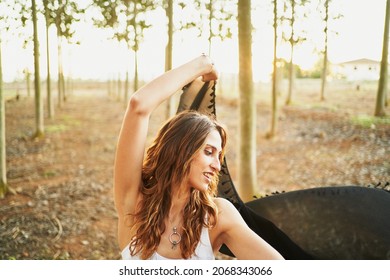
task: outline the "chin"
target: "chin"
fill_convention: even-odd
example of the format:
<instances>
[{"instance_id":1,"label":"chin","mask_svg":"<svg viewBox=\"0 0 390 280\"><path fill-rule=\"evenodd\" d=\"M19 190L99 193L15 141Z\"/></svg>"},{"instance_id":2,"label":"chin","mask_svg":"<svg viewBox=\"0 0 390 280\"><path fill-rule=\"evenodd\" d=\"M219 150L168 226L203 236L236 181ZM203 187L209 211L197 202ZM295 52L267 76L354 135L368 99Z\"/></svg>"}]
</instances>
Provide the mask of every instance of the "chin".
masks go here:
<instances>
[{"instance_id":1,"label":"chin","mask_svg":"<svg viewBox=\"0 0 390 280\"><path fill-rule=\"evenodd\" d=\"M208 190L209 186L210 185L199 185L201 186L196 186L193 188L201 192L206 192Z\"/></svg>"}]
</instances>

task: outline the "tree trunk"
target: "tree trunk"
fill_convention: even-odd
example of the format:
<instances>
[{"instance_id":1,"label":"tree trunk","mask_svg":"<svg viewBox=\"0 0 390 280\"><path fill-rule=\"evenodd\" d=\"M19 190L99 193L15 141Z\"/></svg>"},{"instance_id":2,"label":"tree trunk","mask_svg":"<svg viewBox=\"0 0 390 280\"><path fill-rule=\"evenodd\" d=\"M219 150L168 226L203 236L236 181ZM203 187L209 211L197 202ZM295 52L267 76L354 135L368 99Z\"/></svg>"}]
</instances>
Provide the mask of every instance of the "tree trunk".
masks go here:
<instances>
[{"instance_id":1,"label":"tree trunk","mask_svg":"<svg viewBox=\"0 0 390 280\"><path fill-rule=\"evenodd\" d=\"M34 34L33 33L34 41L34 74L35 78L34 82L35 92L35 102L36 124L36 128L35 137L44 137L44 124L43 105L41 93L40 88L40 78L39 55L39 47L37 25L38 25L37 18L37 14L35 0L32 0L32 14Z\"/></svg>"},{"instance_id":2,"label":"tree trunk","mask_svg":"<svg viewBox=\"0 0 390 280\"><path fill-rule=\"evenodd\" d=\"M122 74L118 73L117 84L117 91L116 100L119 102L121 98L121 91L122 93L121 88L122 90L121 85L122 87L121 82L121 75Z\"/></svg>"},{"instance_id":3,"label":"tree trunk","mask_svg":"<svg viewBox=\"0 0 390 280\"><path fill-rule=\"evenodd\" d=\"M390 11L390 0L386 0L386 9L384 29L383 42L382 56L380 72L380 77L378 87L375 112L374 115L380 117L385 115L385 109L387 84L388 62L388 47L389 33Z\"/></svg>"},{"instance_id":4,"label":"tree trunk","mask_svg":"<svg viewBox=\"0 0 390 280\"><path fill-rule=\"evenodd\" d=\"M139 87L138 68L138 56L139 44L139 40L136 24L137 26L137 21L136 19L138 14L137 5L136 1L135 0L133 8L134 32L134 49L133 47L134 53L134 85L133 83L134 88L134 92L136 92L137 91Z\"/></svg>"},{"instance_id":5,"label":"tree trunk","mask_svg":"<svg viewBox=\"0 0 390 280\"><path fill-rule=\"evenodd\" d=\"M57 99L58 104L58 108L60 108L62 107L63 99L63 88L62 83L63 81L61 77L62 75L62 54L61 37L58 35L57 34L58 39L58 43L57 47L58 51L58 80L57 84L58 90L58 101Z\"/></svg>"},{"instance_id":6,"label":"tree trunk","mask_svg":"<svg viewBox=\"0 0 390 280\"><path fill-rule=\"evenodd\" d=\"M294 46L292 43L291 48L291 56L289 64L289 81L288 90L288 94L285 105L290 105L292 102L292 94L294 86L294 80L295 72L293 59L294 51Z\"/></svg>"},{"instance_id":7,"label":"tree trunk","mask_svg":"<svg viewBox=\"0 0 390 280\"><path fill-rule=\"evenodd\" d=\"M47 51L46 49L47 65L47 104L48 116L51 120L54 116L54 108L52 100L51 90L51 86L50 67L50 60L49 41L49 19L48 10L49 9L45 8L46 32L46 43Z\"/></svg>"},{"instance_id":8,"label":"tree trunk","mask_svg":"<svg viewBox=\"0 0 390 280\"><path fill-rule=\"evenodd\" d=\"M31 95L31 86L30 88L31 80L31 74L28 68L25 69L25 70L27 91L27 96L30 97Z\"/></svg>"},{"instance_id":9,"label":"tree trunk","mask_svg":"<svg viewBox=\"0 0 390 280\"><path fill-rule=\"evenodd\" d=\"M138 90L139 86L138 69L138 51L135 51L134 54L134 92L136 92Z\"/></svg>"},{"instance_id":10,"label":"tree trunk","mask_svg":"<svg viewBox=\"0 0 390 280\"><path fill-rule=\"evenodd\" d=\"M327 46L325 47L324 58L322 73L321 88L321 94L320 99L321 101L325 101L325 95L327 80L328 62L327 47Z\"/></svg>"},{"instance_id":11,"label":"tree trunk","mask_svg":"<svg viewBox=\"0 0 390 280\"><path fill-rule=\"evenodd\" d=\"M5 127L5 106L3 92L3 87L2 68L1 45L1 37L0 39L0 198L4 198L5 195L8 191L6 172L6 148Z\"/></svg>"},{"instance_id":12,"label":"tree trunk","mask_svg":"<svg viewBox=\"0 0 390 280\"><path fill-rule=\"evenodd\" d=\"M65 103L67 99L66 85L64 76L63 67L62 61L61 62L61 72L60 76L61 80L61 86L63 101ZM62 60L62 56L61 59Z\"/></svg>"},{"instance_id":13,"label":"tree trunk","mask_svg":"<svg viewBox=\"0 0 390 280\"><path fill-rule=\"evenodd\" d=\"M127 108L129 97L129 72L127 68L126 72L125 77L124 96L124 104Z\"/></svg>"},{"instance_id":14,"label":"tree trunk","mask_svg":"<svg viewBox=\"0 0 390 280\"><path fill-rule=\"evenodd\" d=\"M214 16L213 13L213 0L209 0L209 9L210 7L209 14L209 39L208 37L209 45L209 49L208 53L210 57L211 56L212 48L212 40L214 36L212 29L212 21Z\"/></svg>"},{"instance_id":15,"label":"tree trunk","mask_svg":"<svg viewBox=\"0 0 390 280\"><path fill-rule=\"evenodd\" d=\"M240 137L239 152L239 188L244 201L251 200L256 193L256 108L256 104L253 91L252 64L252 44L251 5L251 0L238 0L238 22L239 56L239 91L240 95L239 108L240 113L239 120Z\"/></svg>"},{"instance_id":16,"label":"tree trunk","mask_svg":"<svg viewBox=\"0 0 390 280\"><path fill-rule=\"evenodd\" d=\"M322 73L321 89L320 100L323 101L325 100L325 94L327 78L328 58L328 28L329 8L329 0L326 0L325 3L325 20L324 18L325 24L324 33L325 37L324 48L324 57Z\"/></svg>"},{"instance_id":17,"label":"tree trunk","mask_svg":"<svg viewBox=\"0 0 390 280\"><path fill-rule=\"evenodd\" d=\"M173 59L173 0L168 0L167 5L165 10L168 21L168 40L165 51L165 71L168 71L172 69ZM167 105L166 112L166 119L170 118L174 113L174 109L175 109L173 96L170 96L166 104Z\"/></svg>"},{"instance_id":18,"label":"tree trunk","mask_svg":"<svg viewBox=\"0 0 390 280\"><path fill-rule=\"evenodd\" d=\"M268 134L268 138L272 138L275 136L277 127L278 110L277 105L277 83L278 75L277 70L278 72L277 65L277 0L274 0L274 21L273 25L274 29L274 37L273 64L272 85L272 109L271 122L271 126L270 130Z\"/></svg>"},{"instance_id":19,"label":"tree trunk","mask_svg":"<svg viewBox=\"0 0 390 280\"><path fill-rule=\"evenodd\" d=\"M294 62L294 50L295 42L294 35L295 12L295 8L296 0L292 0L291 3L291 11L292 9L291 16L291 33L290 40L291 50L291 54L289 66L289 79L288 94L285 105L290 105L292 102L292 94L294 87L294 79L295 75Z\"/></svg>"}]
</instances>

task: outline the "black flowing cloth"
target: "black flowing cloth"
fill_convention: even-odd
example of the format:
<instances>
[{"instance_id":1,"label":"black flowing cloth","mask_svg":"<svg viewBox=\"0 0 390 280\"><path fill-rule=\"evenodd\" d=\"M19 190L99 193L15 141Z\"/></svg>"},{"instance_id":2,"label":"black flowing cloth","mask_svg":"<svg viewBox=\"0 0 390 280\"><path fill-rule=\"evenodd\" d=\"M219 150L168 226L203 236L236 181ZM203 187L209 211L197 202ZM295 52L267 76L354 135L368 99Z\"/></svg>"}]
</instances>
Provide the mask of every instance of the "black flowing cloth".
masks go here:
<instances>
[{"instance_id":1,"label":"black flowing cloth","mask_svg":"<svg viewBox=\"0 0 390 280\"><path fill-rule=\"evenodd\" d=\"M249 227L256 233L282 254L285 259L296 260L323 259L361 259L365 260L374 259L390 259L390 192L384 187L344 186L321 187L280 193L260 198L244 203L237 192L230 175L225 156L221 169L217 195L226 199L233 203ZM195 110L205 114L216 116L216 83L212 81L203 83L199 78L183 88L177 112L184 110ZM233 253L225 245L220 249L221 253L234 257Z\"/></svg>"}]
</instances>

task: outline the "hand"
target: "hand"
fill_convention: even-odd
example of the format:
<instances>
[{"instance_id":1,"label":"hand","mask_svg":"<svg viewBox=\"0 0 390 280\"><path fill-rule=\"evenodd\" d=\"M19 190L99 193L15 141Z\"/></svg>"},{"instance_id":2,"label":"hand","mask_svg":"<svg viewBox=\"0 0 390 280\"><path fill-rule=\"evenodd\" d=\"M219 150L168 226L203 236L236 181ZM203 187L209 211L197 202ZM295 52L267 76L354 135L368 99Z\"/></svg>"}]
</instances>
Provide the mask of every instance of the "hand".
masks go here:
<instances>
[{"instance_id":1,"label":"hand","mask_svg":"<svg viewBox=\"0 0 390 280\"><path fill-rule=\"evenodd\" d=\"M211 72L208 73L202 76L202 81L205 82L211 81L213 80L217 80L218 78L218 71L216 70L214 64L211 71Z\"/></svg>"},{"instance_id":2,"label":"hand","mask_svg":"<svg viewBox=\"0 0 390 280\"><path fill-rule=\"evenodd\" d=\"M213 80L217 80L219 75L219 74L214 64L210 58L204 54L202 54L202 57L206 58L208 60L207 62L211 68L210 68L209 72L203 75L202 76L202 81L205 82L211 81Z\"/></svg>"}]
</instances>

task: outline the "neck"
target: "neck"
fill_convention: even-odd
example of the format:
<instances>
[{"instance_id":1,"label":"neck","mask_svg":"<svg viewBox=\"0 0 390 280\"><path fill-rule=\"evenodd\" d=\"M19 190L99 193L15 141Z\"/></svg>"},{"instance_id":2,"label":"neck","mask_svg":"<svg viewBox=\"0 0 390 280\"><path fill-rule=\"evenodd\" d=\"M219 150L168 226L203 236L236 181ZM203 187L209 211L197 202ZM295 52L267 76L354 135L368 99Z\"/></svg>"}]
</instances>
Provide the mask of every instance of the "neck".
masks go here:
<instances>
[{"instance_id":1,"label":"neck","mask_svg":"<svg viewBox=\"0 0 390 280\"><path fill-rule=\"evenodd\" d=\"M170 223L171 224L176 225L181 221L182 217L183 210L186 204L181 201L176 201L172 200L172 202L168 215L168 219Z\"/></svg>"},{"instance_id":2,"label":"neck","mask_svg":"<svg viewBox=\"0 0 390 280\"><path fill-rule=\"evenodd\" d=\"M170 222L174 223L177 221L181 221L183 210L188 202L190 197L190 192L188 191L183 191L183 189L178 187L177 191L172 194L171 205L169 211L168 218Z\"/></svg>"},{"instance_id":3,"label":"neck","mask_svg":"<svg viewBox=\"0 0 390 280\"><path fill-rule=\"evenodd\" d=\"M171 209L169 210L172 210L172 208L178 208L183 209L184 207L188 202L190 198L190 193L189 189L182 186L181 186L177 188L172 192L171 201Z\"/></svg>"}]
</instances>

